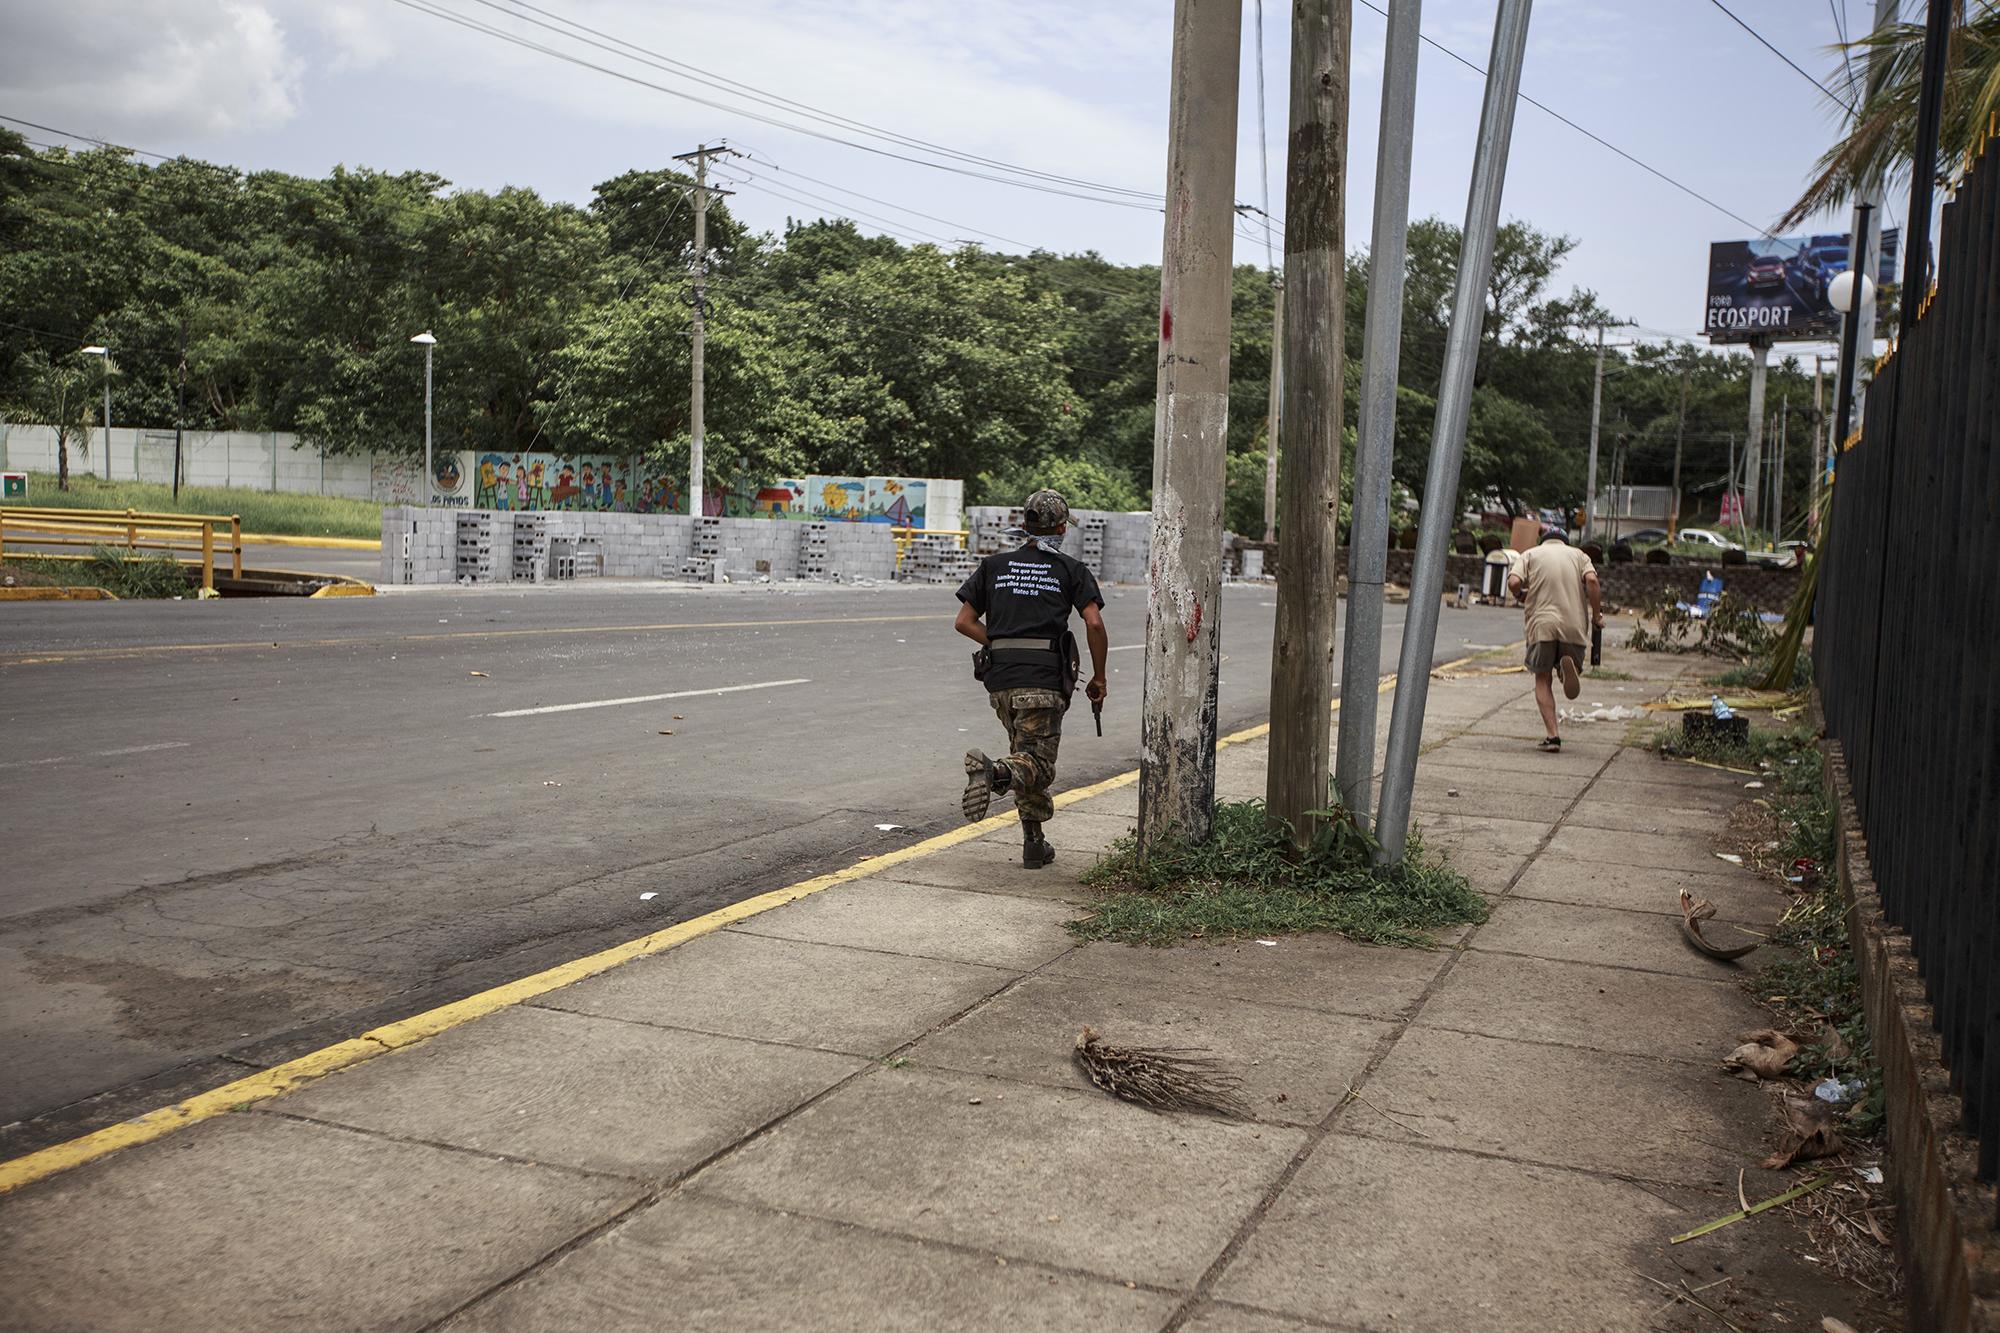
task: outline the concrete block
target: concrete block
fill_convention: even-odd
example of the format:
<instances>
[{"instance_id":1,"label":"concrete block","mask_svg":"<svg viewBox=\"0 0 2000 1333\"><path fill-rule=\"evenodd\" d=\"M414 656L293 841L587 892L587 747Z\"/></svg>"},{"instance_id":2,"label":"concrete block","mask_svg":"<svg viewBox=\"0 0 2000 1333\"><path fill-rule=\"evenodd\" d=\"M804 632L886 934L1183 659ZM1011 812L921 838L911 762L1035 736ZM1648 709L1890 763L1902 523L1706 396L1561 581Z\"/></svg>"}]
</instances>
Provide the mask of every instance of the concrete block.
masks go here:
<instances>
[{"instance_id":1,"label":"concrete block","mask_svg":"<svg viewBox=\"0 0 2000 1333\"><path fill-rule=\"evenodd\" d=\"M867 1226L969 1246L1121 1279L1177 1286L1191 1285L1221 1250L1305 1137L1299 1131L1188 1116L1160 1116L1092 1092L1012 1086L963 1075L884 1069L848 1085L694 1178L690 1189L781 1209L814 1212Z\"/></svg>"}]
</instances>

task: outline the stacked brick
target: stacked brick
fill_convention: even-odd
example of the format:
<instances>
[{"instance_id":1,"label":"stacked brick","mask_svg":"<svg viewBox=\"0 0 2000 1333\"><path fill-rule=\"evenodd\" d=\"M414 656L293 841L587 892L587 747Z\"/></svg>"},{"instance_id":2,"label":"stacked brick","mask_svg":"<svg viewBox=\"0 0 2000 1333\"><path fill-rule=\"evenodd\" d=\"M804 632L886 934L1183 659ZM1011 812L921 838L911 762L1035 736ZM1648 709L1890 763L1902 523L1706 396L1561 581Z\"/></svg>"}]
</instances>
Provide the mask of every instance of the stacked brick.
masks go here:
<instances>
[{"instance_id":1,"label":"stacked brick","mask_svg":"<svg viewBox=\"0 0 2000 1333\"><path fill-rule=\"evenodd\" d=\"M454 576L458 581L489 582L495 579L497 566L495 557L494 526L495 515L489 512L473 510L456 512Z\"/></svg>"}]
</instances>

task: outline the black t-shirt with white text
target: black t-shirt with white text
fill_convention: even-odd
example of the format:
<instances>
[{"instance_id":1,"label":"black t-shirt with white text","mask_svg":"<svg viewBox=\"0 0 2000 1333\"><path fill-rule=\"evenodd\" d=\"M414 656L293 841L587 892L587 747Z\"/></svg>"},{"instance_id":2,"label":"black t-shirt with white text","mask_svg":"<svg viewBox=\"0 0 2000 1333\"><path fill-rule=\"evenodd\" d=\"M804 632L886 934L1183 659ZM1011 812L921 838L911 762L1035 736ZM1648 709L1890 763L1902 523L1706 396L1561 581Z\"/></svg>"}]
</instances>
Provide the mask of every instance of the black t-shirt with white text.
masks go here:
<instances>
[{"instance_id":1,"label":"black t-shirt with white text","mask_svg":"<svg viewBox=\"0 0 2000 1333\"><path fill-rule=\"evenodd\" d=\"M1071 610L1104 603L1098 582L1087 566L1069 555L1030 543L1018 549L986 556L959 589L956 597L982 615L989 640L1014 638L1055 641L1065 632ZM1053 655L1044 664L1041 660L993 661L983 682L989 691L1022 688L1059 688L1061 666Z\"/></svg>"}]
</instances>

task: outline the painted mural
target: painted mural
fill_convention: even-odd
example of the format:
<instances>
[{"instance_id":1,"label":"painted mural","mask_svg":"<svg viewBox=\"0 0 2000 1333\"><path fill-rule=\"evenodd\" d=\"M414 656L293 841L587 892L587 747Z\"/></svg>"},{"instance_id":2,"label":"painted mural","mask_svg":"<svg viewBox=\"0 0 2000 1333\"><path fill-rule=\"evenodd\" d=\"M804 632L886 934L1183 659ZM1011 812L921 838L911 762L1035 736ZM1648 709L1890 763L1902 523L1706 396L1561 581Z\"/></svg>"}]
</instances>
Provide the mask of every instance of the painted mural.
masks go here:
<instances>
[{"instance_id":1,"label":"painted mural","mask_svg":"<svg viewBox=\"0 0 2000 1333\"><path fill-rule=\"evenodd\" d=\"M632 509L629 461L609 456L565 456L536 452L508 454L482 451L478 456L474 479L476 508L500 511L620 511Z\"/></svg>"}]
</instances>

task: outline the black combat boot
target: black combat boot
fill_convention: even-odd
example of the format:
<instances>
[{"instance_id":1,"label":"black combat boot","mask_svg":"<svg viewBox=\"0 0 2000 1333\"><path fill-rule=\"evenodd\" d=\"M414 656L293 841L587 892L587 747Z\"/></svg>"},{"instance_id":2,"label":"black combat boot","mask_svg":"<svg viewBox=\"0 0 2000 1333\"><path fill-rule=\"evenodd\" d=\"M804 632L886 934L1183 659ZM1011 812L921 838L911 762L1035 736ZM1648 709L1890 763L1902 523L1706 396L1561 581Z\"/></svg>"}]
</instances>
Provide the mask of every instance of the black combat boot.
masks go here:
<instances>
[{"instance_id":1,"label":"black combat boot","mask_svg":"<svg viewBox=\"0 0 2000 1333\"><path fill-rule=\"evenodd\" d=\"M1023 852L1023 866L1031 870L1041 868L1054 862L1055 852L1044 836L1040 821L1021 820L1024 835Z\"/></svg>"},{"instance_id":2,"label":"black combat boot","mask_svg":"<svg viewBox=\"0 0 2000 1333\"><path fill-rule=\"evenodd\" d=\"M966 752L964 764L967 778L962 797L962 813L967 820L976 822L986 816L992 795L1006 791L1010 787L1011 775L1005 762L991 760L982 751L975 749Z\"/></svg>"}]
</instances>

